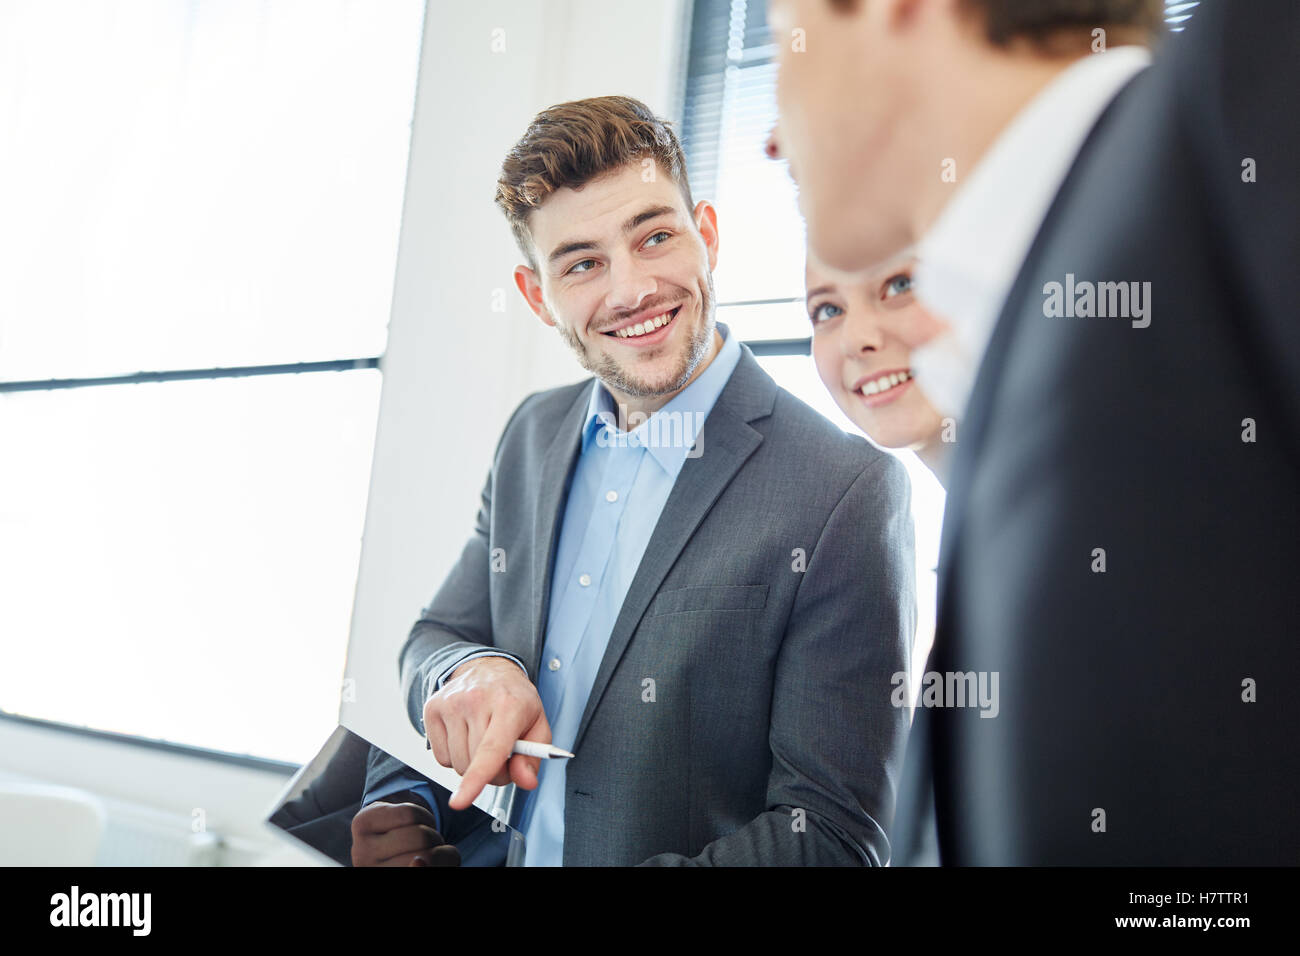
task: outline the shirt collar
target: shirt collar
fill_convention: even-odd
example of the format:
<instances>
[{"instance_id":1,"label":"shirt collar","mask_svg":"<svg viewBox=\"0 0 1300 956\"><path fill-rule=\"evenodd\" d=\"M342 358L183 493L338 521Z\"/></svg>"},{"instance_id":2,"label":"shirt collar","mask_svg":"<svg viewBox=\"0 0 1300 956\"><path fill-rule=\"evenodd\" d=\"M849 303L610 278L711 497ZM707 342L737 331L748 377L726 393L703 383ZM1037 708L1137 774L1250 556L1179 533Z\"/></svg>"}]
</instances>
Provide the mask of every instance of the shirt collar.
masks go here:
<instances>
[{"instance_id":1,"label":"shirt collar","mask_svg":"<svg viewBox=\"0 0 1300 956\"><path fill-rule=\"evenodd\" d=\"M686 387L635 429L620 430L619 415L613 397L598 377L593 383L582 433L582 454L595 442L616 447L644 448L655 459L668 475L675 478L682 468L704 422L733 372L741 356L740 345L725 323L716 322L716 327L723 338L723 344L708 366Z\"/></svg>"},{"instance_id":2,"label":"shirt collar","mask_svg":"<svg viewBox=\"0 0 1300 956\"><path fill-rule=\"evenodd\" d=\"M993 143L917 247L916 295L928 308L950 324L950 330L913 352L912 360L917 382L941 414L962 417L987 344L1011 287L1052 202L1091 128L1120 89L1152 60L1149 49L1139 46L1122 46L1081 58L1054 78L1016 116Z\"/></svg>"}]
</instances>

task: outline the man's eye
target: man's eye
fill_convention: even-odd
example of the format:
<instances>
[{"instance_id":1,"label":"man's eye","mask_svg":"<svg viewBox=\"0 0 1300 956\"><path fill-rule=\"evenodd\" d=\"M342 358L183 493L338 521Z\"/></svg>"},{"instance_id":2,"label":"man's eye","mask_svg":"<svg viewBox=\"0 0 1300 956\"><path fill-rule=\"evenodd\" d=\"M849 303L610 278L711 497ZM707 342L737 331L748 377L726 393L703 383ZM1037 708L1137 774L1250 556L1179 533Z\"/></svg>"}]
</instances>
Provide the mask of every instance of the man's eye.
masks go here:
<instances>
[{"instance_id":1,"label":"man's eye","mask_svg":"<svg viewBox=\"0 0 1300 956\"><path fill-rule=\"evenodd\" d=\"M813 309L810 317L814 326L842 314L844 310L838 306L831 303L822 303ZM834 310L834 313L828 313L828 310Z\"/></svg>"},{"instance_id":2,"label":"man's eye","mask_svg":"<svg viewBox=\"0 0 1300 956\"><path fill-rule=\"evenodd\" d=\"M566 274L590 271L590 268L581 268L589 265L593 268L596 263L594 259L585 259L576 263L567 270Z\"/></svg>"},{"instance_id":3,"label":"man's eye","mask_svg":"<svg viewBox=\"0 0 1300 956\"><path fill-rule=\"evenodd\" d=\"M671 234L665 231L660 231L650 236L646 241L646 245L659 245L654 240L662 236L665 240L671 238Z\"/></svg>"},{"instance_id":4,"label":"man's eye","mask_svg":"<svg viewBox=\"0 0 1300 956\"><path fill-rule=\"evenodd\" d=\"M886 282L881 297L887 299L906 294L912 290L912 278L907 272L890 277Z\"/></svg>"}]
</instances>

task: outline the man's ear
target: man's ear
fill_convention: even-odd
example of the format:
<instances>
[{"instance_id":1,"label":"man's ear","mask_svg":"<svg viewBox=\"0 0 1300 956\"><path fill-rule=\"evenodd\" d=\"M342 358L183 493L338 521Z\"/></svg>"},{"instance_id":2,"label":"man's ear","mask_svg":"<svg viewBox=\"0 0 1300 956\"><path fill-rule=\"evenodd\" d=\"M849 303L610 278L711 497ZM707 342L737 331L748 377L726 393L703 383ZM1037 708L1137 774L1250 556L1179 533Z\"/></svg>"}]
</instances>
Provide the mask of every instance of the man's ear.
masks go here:
<instances>
[{"instance_id":1,"label":"man's ear","mask_svg":"<svg viewBox=\"0 0 1300 956\"><path fill-rule=\"evenodd\" d=\"M546 306L543 298L542 287L534 270L524 265L520 265L515 268L514 273L515 284L531 309L547 326L555 327L556 323Z\"/></svg>"},{"instance_id":2,"label":"man's ear","mask_svg":"<svg viewBox=\"0 0 1300 956\"><path fill-rule=\"evenodd\" d=\"M695 205L694 216L696 224L707 250L710 272L716 268L719 240L716 210L708 201L702 200Z\"/></svg>"}]
</instances>

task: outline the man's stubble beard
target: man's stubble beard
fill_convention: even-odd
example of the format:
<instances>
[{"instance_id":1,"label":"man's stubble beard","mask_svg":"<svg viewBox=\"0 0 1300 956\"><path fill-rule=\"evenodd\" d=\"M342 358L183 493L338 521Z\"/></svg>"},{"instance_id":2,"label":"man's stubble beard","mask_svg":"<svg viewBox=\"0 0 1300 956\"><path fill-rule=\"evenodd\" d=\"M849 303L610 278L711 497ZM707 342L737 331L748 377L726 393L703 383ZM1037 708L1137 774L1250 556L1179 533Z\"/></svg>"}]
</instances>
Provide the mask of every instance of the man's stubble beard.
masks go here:
<instances>
[{"instance_id":1,"label":"man's stubble beard","mask_svg":"<svg viewBox=\"0 0 1300 956\"><path fill-rule=\"evenodd\" d=\"M575 332L560 322L555 326L561 337L572 350L583 368L598 377L609 389L637 398L656 397L678 391L688 382L710 350L716 323L714 313L715 296L712 275L708 272L706 286L701 303L701 311L705 321L692 336L679 366L661 383L650 383L629 375L615 359L603 354L594 361Z\"/></svg>"}]
</instances>

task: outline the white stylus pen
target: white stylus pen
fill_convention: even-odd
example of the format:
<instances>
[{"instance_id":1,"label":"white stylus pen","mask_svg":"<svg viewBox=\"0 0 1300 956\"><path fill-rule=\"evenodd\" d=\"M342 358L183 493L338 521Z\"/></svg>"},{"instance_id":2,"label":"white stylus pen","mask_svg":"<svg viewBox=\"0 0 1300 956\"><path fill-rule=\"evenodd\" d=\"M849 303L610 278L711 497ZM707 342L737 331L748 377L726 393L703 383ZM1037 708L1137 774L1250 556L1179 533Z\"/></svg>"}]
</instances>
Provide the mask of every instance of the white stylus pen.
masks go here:
<instances>
[{"instance_id":1,"label":"white stylus pen","mask_svg":"<svg viewBox=\"0 0 1300 956\"><path fill-rule=\"evenodd\" d=\"M518 754L546 759L562 759L575 758L574 754L549 744L523 740L519 740L513 745L512 754ZM431 744L426 737L426 750L431 750Z\"/></svg>"},{"instance_id":2,"label":"white stylus pen","mask_svg":"<svg viewBox=\"0 0 1300 956\"><path fill-rule=\"evenodd\" d=\"M522 740L517 740L513 746L512 753L545 759L562 758L574 758L574 754L549 744L538 742Z\"/></svg>"}]
</instances>

